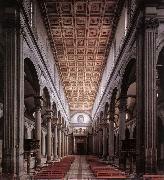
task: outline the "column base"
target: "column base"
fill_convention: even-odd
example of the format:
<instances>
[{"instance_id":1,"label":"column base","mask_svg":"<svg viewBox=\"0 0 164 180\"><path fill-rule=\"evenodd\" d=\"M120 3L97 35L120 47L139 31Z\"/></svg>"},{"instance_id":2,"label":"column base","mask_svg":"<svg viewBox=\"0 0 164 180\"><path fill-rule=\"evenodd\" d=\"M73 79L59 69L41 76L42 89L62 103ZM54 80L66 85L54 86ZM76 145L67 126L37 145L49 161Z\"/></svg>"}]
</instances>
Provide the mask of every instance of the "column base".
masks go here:
<instances>
[{"instance_id":1,"label":"column base","mask_svg":"<svg viewBox=\"0 0 164 180\"><path fill-rule=\"evenodd\" d=\"M108 160L109 164L114 164L114 156L108 156Z\"/></svg>"},{"instance_id":2,"label":"column base","mask_svg":"<svg viewBox=\"0 0 164 180\"><path fill-rule=\"evenodd\" d=\"M53 161L58 161L58 156L55 156L53 159Z\"/></svg>"},{"instance_id":3,"label":"column base","mask_svg":"<svg viewBox=\"0 0 164 180\"><path fill-rule=\"evenodd\" d=\"M19 180L23 180L27 179L27 175L23 174L22 175L10 174L2 174L4 175L0 176L0 180L2 178L4 180L15 179Z\"/></svg>"},{"instance_id":4,"label":"column base","mask_svg":"<svg viewBox=\"0 0 164 180\"><path fill-rule=\"evenodd\" d=\"M47 160L46 163L48 163L48 164L52 162L51 157L52 156L47 156Z\"/></svg>"}]
</instances>

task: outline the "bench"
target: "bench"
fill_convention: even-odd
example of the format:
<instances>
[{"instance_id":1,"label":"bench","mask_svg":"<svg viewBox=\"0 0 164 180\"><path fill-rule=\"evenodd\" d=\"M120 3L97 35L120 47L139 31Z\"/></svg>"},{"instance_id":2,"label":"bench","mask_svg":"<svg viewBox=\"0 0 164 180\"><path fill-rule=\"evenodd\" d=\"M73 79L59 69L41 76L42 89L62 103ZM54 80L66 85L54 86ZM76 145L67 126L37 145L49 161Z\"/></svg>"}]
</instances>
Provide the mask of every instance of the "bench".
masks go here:
<instances>
[{"instance_id":1,"label":"bench","mask_svg":"<svg viewBox=\"0 0 164 180\"><path fill-rule=\"evenodd\" d=\"M125 175L125 173L120 171L110 170L106 171L108 170L98 170L93 173L96 174L97 177L100 173L112 173L110 174L114 173L112 174L117 173L118 173L122 175Z\"/></svg>"},{"instance_id":2,"label":"bench","mask_svg":"<svg viewBox=\"0 0 164 180\"><path fill-rule=\"evenodd\" d=\"M143 180L164 180L164 175L153 175L145 174L147 175L143 175Z\"/></svg>"},{"instance_id":3,"label":"bench","mask_svg":"<svg viewBox=\"0 0 164 180\"><path fill-rule=\"evenodd\" d=\"M97 177L96 175L97 178L108 179L127 179L127 176L126 176L119 172L97 172Z\"/></svg>"}]
</instances>

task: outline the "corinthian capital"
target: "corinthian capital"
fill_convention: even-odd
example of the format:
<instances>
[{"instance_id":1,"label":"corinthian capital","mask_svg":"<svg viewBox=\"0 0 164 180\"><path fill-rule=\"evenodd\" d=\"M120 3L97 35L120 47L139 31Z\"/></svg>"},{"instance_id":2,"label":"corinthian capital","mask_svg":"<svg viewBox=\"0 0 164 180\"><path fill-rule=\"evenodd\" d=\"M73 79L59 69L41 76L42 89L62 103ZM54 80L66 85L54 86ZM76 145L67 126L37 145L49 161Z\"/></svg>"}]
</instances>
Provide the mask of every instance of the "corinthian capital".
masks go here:
<instances>
[{"instance_id":1,"label":"corinthian capital","mask_svg":"<svg viewBox=\"0 0 164 180\"><path fill-rule=\"evenodd\" d=\"M52 110L51 109L47 109L45 115L44 115L46 119L52 119Z\"/></svg>"},{"instance_id":2,"label":"corinthian capital","mask_svg":"<svg viewBox=\"0 0 164 180\"><path fill-rule=\"evenodd\" d=\"M145 21L145 28L149 29L153 29L158 27L159 26L159 22L158 18L153 17L155 18L150 17L152 18L146 18Z\"/></svg>"},{"instance_id":3,"label":"corinthian capital","mask_svg":"<svg viewBox=\"0 0 164 180\"><path fill-rule=\"evenodd\" d=\"M38 109L42 109L43 104L43 100L42 96L35 96L34 99L35 108Z\"/></svg>"}]
</instances>

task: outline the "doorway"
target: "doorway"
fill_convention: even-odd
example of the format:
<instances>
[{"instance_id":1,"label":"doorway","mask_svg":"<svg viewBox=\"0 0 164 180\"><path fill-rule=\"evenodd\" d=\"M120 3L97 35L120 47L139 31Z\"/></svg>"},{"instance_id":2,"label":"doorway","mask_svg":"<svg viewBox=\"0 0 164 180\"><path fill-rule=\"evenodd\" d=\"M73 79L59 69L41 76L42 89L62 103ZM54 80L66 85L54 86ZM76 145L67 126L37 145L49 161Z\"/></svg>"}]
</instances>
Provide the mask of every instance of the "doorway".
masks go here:
<instances>
[{"instance_id":1,"label":"doorway","mask_svg":"<svg viewBox=\"0 0 164 180\"><path fill-rule=\"evenodd\" d=\"M86 153L86 144L84 143L77 143L77 154L80 155L85 155Z\"/></svg>"}]
</instances>

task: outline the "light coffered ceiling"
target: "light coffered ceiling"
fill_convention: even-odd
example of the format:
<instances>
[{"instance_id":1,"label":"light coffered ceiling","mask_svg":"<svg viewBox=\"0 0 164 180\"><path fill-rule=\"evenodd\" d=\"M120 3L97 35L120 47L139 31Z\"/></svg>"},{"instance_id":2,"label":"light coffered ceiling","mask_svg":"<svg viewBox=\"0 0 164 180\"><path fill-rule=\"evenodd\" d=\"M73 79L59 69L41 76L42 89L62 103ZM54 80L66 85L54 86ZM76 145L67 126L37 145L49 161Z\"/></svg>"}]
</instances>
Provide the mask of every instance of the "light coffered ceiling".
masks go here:
<instances>
[{"instance_id":1,"label":"light coffered ceiling","mask_svg":"<svg viewBox=\"0 0 164 180\"><path fill-rule=\"evenodd\" d=\"M111 35L112 25L114 14L116 6L116 0L58 0L44 0L44 10L45 16L51 35L54 46L54 50L56 54L57 62L64 87L70 108L70 110L91 110L93 105L104 68L105 63L107 58L109 47L109 42Z\"/></svg>"}]
</instances>

